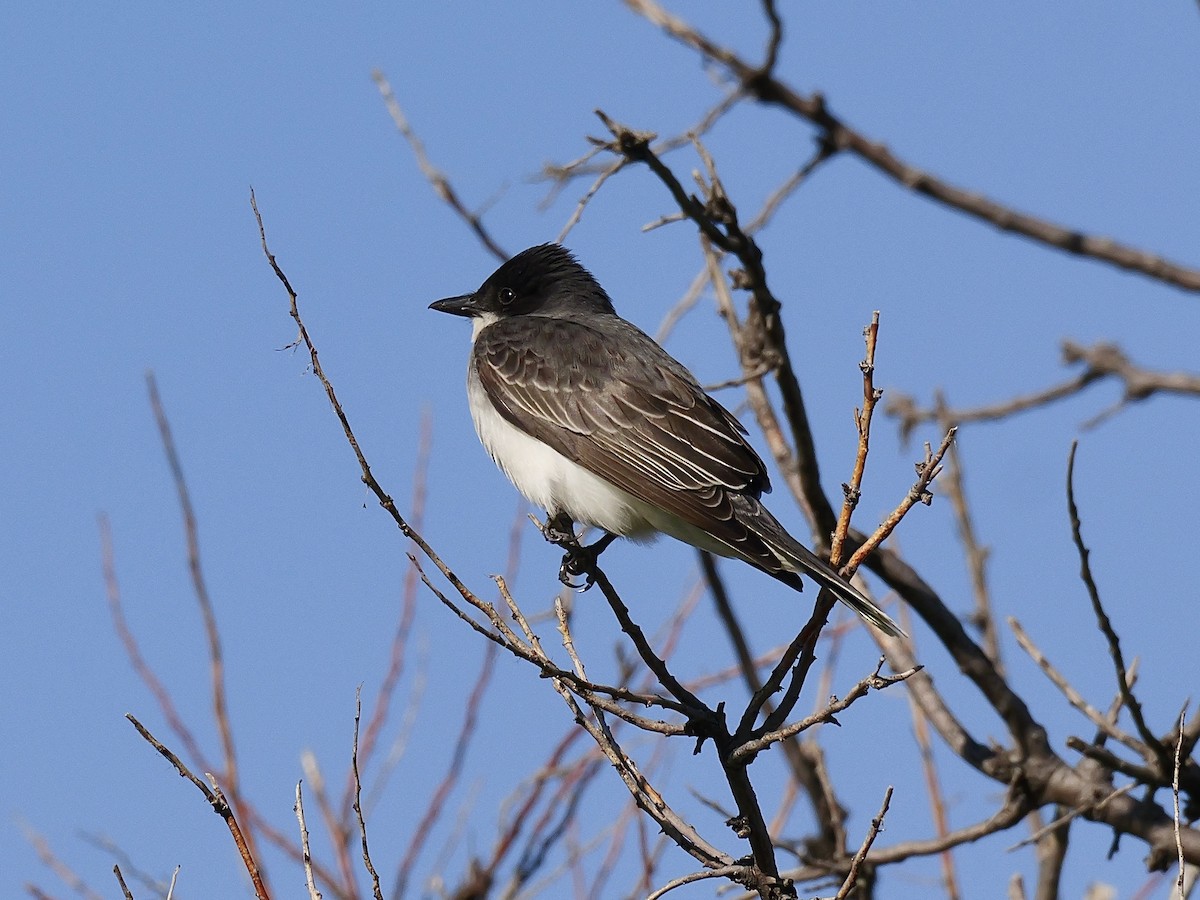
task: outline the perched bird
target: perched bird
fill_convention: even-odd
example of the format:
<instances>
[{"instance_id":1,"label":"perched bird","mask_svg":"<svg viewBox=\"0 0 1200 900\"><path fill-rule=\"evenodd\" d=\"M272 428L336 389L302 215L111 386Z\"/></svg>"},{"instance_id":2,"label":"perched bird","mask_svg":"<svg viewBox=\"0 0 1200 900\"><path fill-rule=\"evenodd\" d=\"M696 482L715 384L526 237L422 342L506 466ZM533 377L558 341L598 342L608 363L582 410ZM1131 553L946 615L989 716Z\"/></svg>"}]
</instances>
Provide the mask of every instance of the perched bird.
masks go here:
<instances>
[{"instance_id":1,"label":"perched bird","mask_svg":"<svg viewBox=\"0 0 1200 900\"><path fill-rule=\"evenodd\" d=\"M889 634L902 633L892 619L812 552L792 538L759 500L771 488L764 462L746 440L744 428L734 416L705 392L692 374L642 331L619 316L602 286L561 244L544 244L526 250L501 265L475 292L436 301L429 308L474 320L467 383L469 407L479 438L499 467L531 503L547 511L552 538L571 540L575 521L603 530L607 535L587 549L593 558L617 536L646 540L661 532L704 550L745 561L798 591L802 589L801 572L828 588L862 618ZM585 572L587 559L568 555L560 577Z\"/></svg>"}]
</instances>

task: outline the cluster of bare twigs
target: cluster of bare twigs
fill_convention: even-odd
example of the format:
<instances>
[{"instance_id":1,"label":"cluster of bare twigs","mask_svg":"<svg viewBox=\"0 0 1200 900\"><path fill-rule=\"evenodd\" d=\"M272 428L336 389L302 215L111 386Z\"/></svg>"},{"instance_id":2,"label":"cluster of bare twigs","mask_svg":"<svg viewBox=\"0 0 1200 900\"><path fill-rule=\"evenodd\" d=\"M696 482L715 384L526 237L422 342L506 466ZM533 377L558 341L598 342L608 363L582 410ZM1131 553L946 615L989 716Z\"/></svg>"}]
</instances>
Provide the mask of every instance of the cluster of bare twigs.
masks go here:
<instances>
[{"instance_id":1,"label":"cluster of bare twigs","mask_svg":"<svg viewBox=\"0 0 1200 900\"><path fill-rule=\"evenodd\" d=\"M815 657L816 641L836 600L823 590L810 621L784 650L731 729L723 702L714 708L678 680L646 636L603 571L593 564L586 574L599 589L662 692L636 691L624 686L600 684L589 679L576 647L562 599L554 604L558 630L571 666L559 666L544 649L542 640L501 576L495 580L504 607L485 599L465 585L405 519L373 475L300 316L296 293L267 247L262 220L255 205L265 253L288 294L300 337L362 469L362 479L403 532L448 581L458 596L453 599L429 578L416 555L409 556L430 592L478 634L540 670L560 694L577 722L585 729L621 777L637 806L675 843L704 867L699 872L674 880L654 894L706 877L734 880L766 898L796 896L792 880L780 876L775 843L747 772L756 755L821 723L829 721L867 693L906 680L920 669L915 665L894 675L881 675L882 659L874 672L816 714L788 724ZM737 808L727 824L750 845L751 855L745 862L725 852L690 826L652 785L616 737L608 716L650 733L697 738L696 752L711 741ZM709 209L716 209L723 191L713 169L708 205L684 207L706 235L744 262L762 260L756 244L739 229L731 206L720 212L724 230L716 230ZM928 502L928 487L953 436L952 430L935 453L927 448L926 458L918 467L918 479L896 511L867 539L861 542L841 573L850 577L864 557L879 545L917 500ZM877 319L868 330L868 357L863 364L865 397L873 398L860 415L860 464L856 467L838 535L839 547L845 542L852 503L863 473L872 412L877 394L871 382ZM683 195L673 175L648 151L642 138L613 124L614 136L643 160L653 158L660 174L677 197ZM847 886L857 882L863 857L848 854L843 862ZM754 266L762 302L779 308L769 293L761 265ZM629 705L672 713L677 721L662 721L634 711ZM783 697L767 712L768 700L781 691ZM744 674L757 680L755 667Z\"/></svg>"},{"instance_id":2,"label":"cluster of bare twigs","mask_svg":"<svg viewBox=\"0 0 1200 900\"><path fill-rule=\"evenodd\" d=\"M800 508L808 515L818 545L833 533L836 548L844 542L921 617L1008 728L1010 746L982 742L972 736L923 672L915 672L907 681L920 731L930 724L959 758L1007 787L1007 798L994 816L951 833L942 814L937 837L873 851L868 858L876 867L923 854L944 854L946 891L958 895L946 850L1011 827L1048 804L1057 807L1059 818L1034 832L1039 851L1038 897L1055 897L1065 849L1065 823L1082 816L1147 842L1152 871L1178 859L1182 880L1185 860L1200 861L1198 835L1157 804L1129 799L1130 786L1113 790L1112 777L1121 773L1148 790L1178 784L1186 798L1182 819L1194 818L1196 790L1187 788L1200 720L1182 716L1174 729L1157 737L1142 723L1136 739L1112 725L1123 710L1142 721L1111 626L1102 612L1085 564L1084 572L1118 672L1119 696L1108 716L1088 716L1105 724L1091 744L1074 739L1067 744L1085 757L1071 765L1050 746L1043 727L1006 678L986 580L986 552L975 537L957 455L950 449L951 479L947 485L971 572L977 604L969 622L982 634L978 644L930 586L890 546L875 550L865 535L846 531L820 487L817 461L800 390L789 360L778 300L768 290L764 264L751 236L803 180L833 154L850 151L903 185L1005 230L1012 230L1044 245L1132 270L1187 290L1200 289L1200 271L1169 263L1156 256L1029 216L948 184L900 160L834 116L821 95L803 96L779 79L773 70L783 26L772 4L764 3L771 32L762 64L751 64L650 0L628 0L630 6L729 74L733 84L693 132L659 141L654 135L623 126L600 113L611 137L593 140L593 150L569 164L545 168L555 193L580 176L594 177L567 225L573 225L605 181L632 163L644 164L661 180L679 209L646 227L690 219L700 229L705 265L664 327L671 328L709 283L730 329L743 374L721 386L741 385L777 465ZM818 151L775 194L759 216L744 230L699 137L744 97L769 103L816 126ZM1068 342L1063 346L1067 362L1084 364L1085 371L1070 383L978 411L951 411L942 400L928 413L903 396L889 405L907 434L923 421L935 421L949 434L957 424L1004 416L1064 397L1102 378L1117 377L1125 384L1121 405L1164 391L1195 395L1196 377L1185 373L1159 374L1133 366L1118 349L1105 344L1086 349ZM663 154L691 144L704 165L697 196L690 193L662 160ZM798 781L809 788L818 822L828 835L842 836L837 815L802 764L793 767ZM740 321L718 262L728 254L738 259L732 282L749 296L746 320ZM741 660L749 659L713 567L705 567ZM913 646L878 636L894 668L907 671L916 667ZM1137 754L1138 763L1120 759L1103 746L1110 737ZM761 388L765 377L773 377L783 401L778 411ZM845 512L857 499L857 483L847 485ZM611 164L595 161L602 149L616 158ZM908 495L911 502L927 498L921 486ZM810 869L787 874L800 878L818 875ZM878 398L868 392L865 408ZM860 457L868 447L863 434Z\"/></svg>"},{"instance_id":3,"label":"cluster of bare twigs","mask_svg":"<svg viewBox=\"0 0 1200 900\"><path fill-rule=\"evenodd\" d=\"M1092 820L1119 837L1129 834L1147 846L1149 870L1177 869L1179 887L1200 862L1200 832L1185 824L1200 817L1200 710L1154 730L1135 692L1136 677L1092 575L1073 489L1074 450L1067 471L1068 512L1086 590L1113 663L1116 695L1104 710L1071 685L1015 619L1007 619L1017 641L1095 732L1065 742L1079 757L1071 762L1052 746L1040 720L1006 675L987 579L987 551L975 533L955 433L959 425L997 420L1062 399L1106 378L1122 382L1122 400L1091 423L1156 393L1200 395L1200 376L1136 367L1116 346L1063 344L1064 361L1084 368L1066 383L977 409L952 409L940 395L928 409L898 393L885 406L906 437L932 421L941 439L916 463L917 478L880 526L869 534L851 527L869 454L873 415L882 396L874 381L879 313L867 327L857 451L840 506L822 490L817 450L784 327L785 305L771 290L767 261L754 237L804 182L835 154L851 153L905 187L998 228L1191 291L1200 290L1200 271L1010 209L923 172L839 119L820 94L803 95L775 72L784 25L773 0L762 0L768 34L761 63L751 63L651 0L626 0L627 5L728 75L728 89L691 130L662 139L597 113L607 132L576 160L544 169L553 197L583 178L591 180L559 236L565 237L606 182L636 165L653 172L675 208L646 228L686 221L698 230L700 263L692 284L662 325L664 334L709 290L728 329L740 372L717 387L740 387L785 485L810 524L812 541L849 578L865 565L919 618L1007 731L1003 739L979 739L919 662L915 641L872 634L883 653L877 665L841 696L798 715L823 633L836 656L841 630L826 627L835 600L823 590L805 627L767 655L754 655L713 559L701 553L701 570L731 644L735 663L689 684L672 672L671 657L684 612L665 635L648 637L602 569L589 570L642 666L627 660L610 684L591 678L576 645L564 596L545 620L525 611L503 576L487 592L467 586L421 535L423 469L419 465L414 513L405 517L374 475L301 317L296 292L268 247L263 220L251 195L264 253L287 294L299 337L370 490L415 550L389 665L360 735L361 701L355 715L353 749L340 803L330 796L317 761L306 759L304 775L334 858L318 860L311 851L302 789L295 791L299 838L274 827L249 799L240 781L215 613L204 584L194 517L171 434L152 379L151 399L183 509L190 571L208 642L213 711L221 746L219 765L206 755L126 625L105 524L105 574L114 621L130 658L183 754L176 754L130 716L140 733L197 788L228 826L259 898L271 895L259 848L268 843L304 867L309 897L358 898L365 872L371 897L385 892L368 840L370 809L390 770L377 761L381 732L403 667L418 581L490 646L465 711L452 759L396 868L391 896L404 895L443 799L453 786L499 651L532 665L562 698L573 722L534 775L514 793L513 810L493 842L443 893L463 900L535 890L550 850L572 822L583 789L610 764L628 791L627 814L610 830L609 860L635 830L644 851L639 893L654 898L703 879L726 879L763 898L796 897L798 884L835 890L837 897L870 897L879 870L915 857L939 856L946 896L961 896L951 850L1029 821L1039 864L1036 897L1055 898L1073 821ZM900 682L908 692L936 834L876 847L892 791L864 834L852 840L842 799L814 733L868 694ZM757 215L743 221L702 138L744 100L759 101L813 126L817 149L770 195ZM689 738L698 753L711 752L734 805L724 813L741 852L728 851L729 834L704 834L685 819L628 749L630 735ZM938 488L950 501L969 569L976 604L965 623L887 539L911 507L931 500L930 485L939 474ZM1004 794L991 816L954 830L949 826L932 748L934 733L955 758L1004 787ZM373 74L388 111L434 190L494 256L505 258L501 244L430 159L382 73ZM767 752L784 759L791 786L778 814L770 821L750 776L750 763ZM780 829L799 796L810 805L815 832L804 841L788 840ZM692 858L696 871L664 881L656 876L660 858L671 844ZM710 687L740 677L750 697L740 709L704 699ZM690 149L701 163L692 190L665 158ZM364 797L364 772L374 764L378 770ZM125 897L134 896L118 867L116 876ZM1156 800L1158 791L1171 792L1171 807ZM538 628L553 628L558 648Z\"/></svg>"}]
</instances>

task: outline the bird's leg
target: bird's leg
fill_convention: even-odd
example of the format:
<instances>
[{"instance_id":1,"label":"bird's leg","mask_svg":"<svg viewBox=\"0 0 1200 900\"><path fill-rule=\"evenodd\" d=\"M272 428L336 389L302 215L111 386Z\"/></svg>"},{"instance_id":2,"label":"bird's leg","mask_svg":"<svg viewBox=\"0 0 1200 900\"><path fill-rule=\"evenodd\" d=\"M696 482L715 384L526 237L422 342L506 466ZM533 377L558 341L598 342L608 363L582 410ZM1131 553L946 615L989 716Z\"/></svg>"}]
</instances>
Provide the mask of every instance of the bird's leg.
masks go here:
<instances>
[{"instance_id":1,"label":"bird's leg","mask_svg":"<svg viewBox=\"0 0 1200 900\"><path fill-rule=\"evenodd\" d=\"M574 530L574 522L570 515L563 512L558 512L549 517L543 531L546 540L564 548L571 544L578 544L578 539Z\"/></svg>"},{"instance_id":2,"label":"bird's leg","mask_svg":"<svg viewBox=\"0 0 1200 900\"><path fill-rule=\"evenodd\" d=\"M591 587L595 580L591 572L596 565L599 554L616 539L616 535L608 533L590 545L581 545L574 531L574 521L568 514L560 512L550 516L543 530L547 540L563 548L565 552L560 566L559 579L565 585L574 589L584 591ZM572 580L579 576L586 576L582 585Z\"/></svg>"}]
</instances>

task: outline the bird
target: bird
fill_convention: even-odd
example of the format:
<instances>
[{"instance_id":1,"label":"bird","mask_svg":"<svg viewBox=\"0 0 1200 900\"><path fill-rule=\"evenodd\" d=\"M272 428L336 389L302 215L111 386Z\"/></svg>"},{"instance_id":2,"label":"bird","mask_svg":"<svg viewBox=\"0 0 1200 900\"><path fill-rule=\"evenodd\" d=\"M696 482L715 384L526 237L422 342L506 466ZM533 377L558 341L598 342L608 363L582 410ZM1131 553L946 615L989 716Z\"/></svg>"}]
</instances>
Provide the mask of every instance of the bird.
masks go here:
<instances>
[{"instance_id":1,"label":"bird","mask_svg":"<svg viewBox=\"0 0 1200 900\"><path fill-rule=\"evenodd\" d=\"M434 301L429 308L473 321L467 379L468 404L478 437L497 465L530 503L548 512L547 538L576 548L565 556L559 578L586 573L597 555L619 536L645 542L662 533L720 556L742 560L796 590L803 589L802 573L826 588L868 623L891 635L904 634L887 614L838 574L830 565L791 536L760 500L771 488L767 469L738 419L705 391L691 372L636 326L619 316L608 294L568 249L555 242L528 248L500 265L474 292ZM576 522L603 531L604 537L581 549L573 535Z\"/></svg>"}]
</instances>

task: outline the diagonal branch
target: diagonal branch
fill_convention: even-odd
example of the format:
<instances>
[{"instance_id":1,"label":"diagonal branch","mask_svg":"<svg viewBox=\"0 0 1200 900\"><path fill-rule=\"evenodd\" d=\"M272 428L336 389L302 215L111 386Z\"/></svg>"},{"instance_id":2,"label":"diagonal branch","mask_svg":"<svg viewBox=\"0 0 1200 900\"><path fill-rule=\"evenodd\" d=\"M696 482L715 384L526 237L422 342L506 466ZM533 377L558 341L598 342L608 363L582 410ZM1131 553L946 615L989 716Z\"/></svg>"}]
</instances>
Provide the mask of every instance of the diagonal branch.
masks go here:
<instances>
[{"instance_id":1,"label":"diagonal branch","mask_svg":"<svg viewBox=\"0 0 1200 900\"><path fill-rule=\"evenodd\" d=\"M499 260L505 260L510 256L494 239L484 226L480 215L467 207L443 172L436 168L429 159L423 143L413 130L397 100L389 82L381 70L375 68L371 75L397 129L408 143L413 152L421 171L439 197L465 221L486 249Z\"/></svg>"},{"instance_id":2,"label":"diagonal branch","mask_svg":"<svg viewBox=\"0 0 1200 900\"><path fill-rule=\"evenodd\" d=\"M1142 274L1190 292L1200 292L1200 269L1171 262L1160 256L1101 236L1087 234L1007 207L980 194L950 184L897 157L883 144L853 129L831 111L820 92L805 96L761 67L746 62L731 49L718 44L653 0L625 0L626 5L674 38L727 70L742 86L747 93L764 103L781 107L821 129L823 139L838 149L850 152L902 186L990 224L1003 231L1014 232L1044 245Z\"/></svg>"},{"instance_id":3,"label":"diagonal branch","mask_svg":"<svg viewBox=\"0 0 1200 900\"><path fill-rule=\"evenodd\" d=\"M253 884L257 900L269 900L269 895L250 846L238 822L233 808L227 800L214 776L208 775L211 785L207 785L191 772L175 753L160 742L130 713L125 716L144 739L172 764L179 774L199 789L214 811L225 821Z\"/></svg>"}]
</instances>

